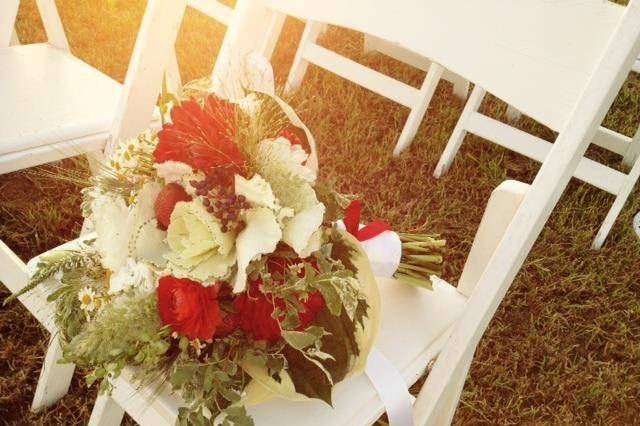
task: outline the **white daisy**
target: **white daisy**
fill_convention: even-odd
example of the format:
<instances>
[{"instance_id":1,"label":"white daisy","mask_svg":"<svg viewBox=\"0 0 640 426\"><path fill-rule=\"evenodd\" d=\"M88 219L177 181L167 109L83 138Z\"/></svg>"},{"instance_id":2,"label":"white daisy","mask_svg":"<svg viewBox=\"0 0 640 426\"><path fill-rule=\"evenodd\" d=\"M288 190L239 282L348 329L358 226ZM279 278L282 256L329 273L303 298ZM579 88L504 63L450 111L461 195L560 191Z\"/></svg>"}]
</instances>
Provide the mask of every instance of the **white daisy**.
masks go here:
<instances>
[{"instance_id":1,"label":"white daisy","mask_svg":"<svg viewBox=\"0 0 640 426\"><path fill-rule=\"evenodd\" d=\"M95 293L93 289L89 287L85 287L80 290L78 294L78 298L81 304L81 309L85 310L86 312L90 312L96 309L96 297Z\"/></svg>"}]
</instances>

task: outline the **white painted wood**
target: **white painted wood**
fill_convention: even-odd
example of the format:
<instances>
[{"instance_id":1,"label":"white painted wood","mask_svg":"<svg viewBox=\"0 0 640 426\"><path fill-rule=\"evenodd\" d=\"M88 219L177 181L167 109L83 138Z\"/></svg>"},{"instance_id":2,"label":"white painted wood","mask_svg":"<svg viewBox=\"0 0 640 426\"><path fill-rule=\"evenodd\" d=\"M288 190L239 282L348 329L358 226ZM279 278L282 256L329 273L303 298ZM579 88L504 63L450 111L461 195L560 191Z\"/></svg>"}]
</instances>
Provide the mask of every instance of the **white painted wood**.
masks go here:
<instances>
[{"instance_id":1,"label":"white painted wood","mask_svg":"<svg viewBox=\"0 0 640 426\"><path fill-rule=\"evenodd\" d=\"M48 40L49 44L63 51L70 52L70 48L66 37L65 32L56 7L55 0L36 0L36 4L42 20Z\"/></svg>"},{"instance_id":2,"label":"white painted wood","mask_svg":"<svg viewBox=\"0 0 640 426\"><path fill-rule=\"evenodd\" d=\"M636 161L640 156L640 125L634 134L633 138L629 138L623 135L618 134L619 137L624 139L629 142L626 150L623 155L623 159L622 164L627 167L632 167Z\"/></svg>"},{"instance_id":3,"label":"white painted wood","mask_svg":"<svg viewBox=\"0 0 640 426\"><path fill-rule=\"evenodd\" d=\"M322 28L322 24L314 21L308 21L305 25L301 39L288 76L285 88L285 91L289 93L298 89L307 70L309 63L306 57L308 54L307 49L310 44L315 45L318 37L321 33Z\"/></svg>"},{"instance_id":4,"label":"white painted wood","mask_svg":"<svg viewBox=\"0 0 640 426\"><path fill-rule=\"evenodd\" d=\"M165 49L160 56L147 46L151 34L155 41L164 42L157 25L162 26L163 36L174 44L176 35L166 30L171 28L167 19L146 19L142 29L143 37L137 42L132 63L124 86L69 54L64 32L53 0L38 0L37 4L50 42L23 46L0 47L0 93L4 94L0 107L0 152L0 174L75 155L103 150L113 123L117 138L124 135L125 131L138 133L149 126L164 70L157 66L165 55L168 61L171 49ZM57 365L61 355L57 339L53 339L47 354L32 406L32 410L38 410L51 404L65 394L73 373L73 365ZM14 294L27 284L29 273L23 262L0 240L0 279ZM55 336L53 304L46 303L47 285L43 284L19 299L32 314ZM158 1L164 1L163 7L180 5L174 0L150 0L147 15L158 8ZM10 32L14 25L7 21L15 19L12 11L1 14L3 35L7 23ZM121 117L116 116L117 103L121 104ZM5 11L17 4L2 3ZM128 97L136 97L136 102L129 102ZM157 26L149 31L148 26Z\"/></svg>"},{"instance_id":5,"label":"white painted wood","mask_svg":"<svg viewBox=\"0 0 640 426\"><path fill-rule=\"evenodd\" d=\"M125 412L111 396L104 394L98 396L94 405L88 424L88 426L116 426L120 425L125 413Z\"/></svg>"},{"instance_id":6,"label":"white painted wood","mask_svg":"<svg viewBox=\"0 0 640 426\"><path fill-rule=\"evenodd\" d=\"M113 119L118 99L122 91L119 83L69 54L46 44L31 44L0 49L0 90L5 100L0 105L0 117L4 117L0 126L0 155L6 154L58 142L66 141L108 130Z\"/></svg>"},{"instance_id":7,"label":"white painted wood","mask_svg":"<svg viewBox=\"0 0 640 426\"><path fill-rule=\"evenodd\" d=\"M409 115L394 149L393 154L396 156L408 148L415 136L422 121L444 71L444 68L433 61L430 66L425 79L418 94L418 103L413 105Z\"/></svg>"},{"instance_id":8,"label":"white painted wood","mask_svg":"<svg viewBox=\"0 0 640 426\"><path fill-rule=\"evenodd\" d=\"M605 218L592 244L592 248L596 250L600 249L611 230L617 218L621 212L628 198L640 177L640 158L637 158L635 163L616 196L615 200Z\"/></svg>"},{"instance_id":9,"label":"white painted wood","mask_svg":"<svg viewBox=\"0 0 640 426\"><path fill-rule=\"evenodd\" d=\"M506 112L506 116L509 121L513 122L517 121L521 118L522 114L517 109L510 105L508 105Z\"/></svg>"},{"instance_id":10,"label":"white painted wood","mask_svg":"<svg viewBox=\"0 0 640 426\"><path fill-rule=\"evenodd\" d=\"M111 137L107 150L112 148L114 141L135 136L148 127L153 115L156 99L161 90L163 76L169 67L172 57L175 57L174 46L186 7L186 0L149 0L136 42L124 85L123 90L111 129Z\"/></svg>"},{"instance_id":11,"label":"white painted wood","mask_svg":"<svg viewBox=\"0 0 640 426\"><path fill-rule=\"evenodd\" d=\"M0 3L0 48L8 46L12 43L13 36L15 33L14 26L19 6L20 0L5 0Z\"/></svg>"},{"instance_id":12,"label":"white painted wood","mask_svg":"<svg viewBox=\"0 0 640 426\"><path fill-rule=\"evenodd\" d=\"M504 236L510 220L515 214L530 187L529 185L516 181L505 181L494 190L491 195L476 234L457 286L458 291L468 297L472 294L478 281L489 263L490 259Z\"/></svg>"},{"instance_id":13,"label":"white painted wood","mask_svg":"<svg viewBox=\"0 0 640 426\"><path fill-rule=\"evenodd\" d=\"M319 45L310 43L305 46L303 54L304 58L307 61L316 65L324 64L324 67L330 63L330 70L337 75L346 79L353 81L357 80L359 85L409 108L421 102L420 91L413 87L342 56Z\"/></svg>"},{"instance_id":14,"label":"white painted wood","mask_svg":"<svg viewBox=\"0 0 640 426\"><path fill-rule=\"evenodd\" d=\"M233 9L230 7L216 0L188 0L188 5L192 7L200 12L205 14L228 26L233 18Z\"/></svg>"},{"instance_id":15,"label":"white painted wood","mask_svg":"<svg viewBox=\"0 0 640 426\"><path fill-rule=\"evenodd\" d=\"M434 177L439 178L449 169L467 133L466 126L472 114L476 112L480 106L486 92L481 87L476 85L473 90L449 139L444 151L439 160L434 171Z\"/></svg>"},{"instance_id":16,"label":"white painted wood","mask_svg":"<svg viewBox=\"0 0 640 426\"><path fill-rule=\"evenodd\" d=\"M167 86L167 90L172 93L178 93L180 89L182 82L178 61L175 49L173 49L169 60L169 64L166 71L165 76Z\"/></svg>"},{"instance_id":17,"label":"white painted wood","mask_svg":"<svg viewBox=\"0 0 640 426\"><path fill-rule=\"evenodd\" d=\"M562 128L605 48L624 11L624 7L608 2L580 0L569 3L560 1L544 2L532 0L513 2L509 0L488 0L480 2L470 2L463 0L401 0L390 2L386 0L328 0L321 2L309 2L305 0L263 0L268 7L305 20L309 19L352 29L363 33L372 34L415 52L436 62L484 88L509 104L555 130ZM456 22L455 36L451 32L452 22ZM500 58L497 63L486 58Z\"/></svg>"},{"instance_id":18,"label":"white painted wood","mask_svg":"<svg viewBox=\"0 0 640 426\"><path fill-rule=\"evenodd\" d=\"M624 155L627 151L631 142L631 138L601 126L596 134L594 138L593 143L603 148L621 155Z\"/></svg>"},{"instance_id":19,"label":"white painted wood","mask_svg":"<svg viewBox=\"0 0 640 426\"><path fill-rule=\"evenodd\" d=\"M364 34L364 51L369 53L374 52L378 52L426 72L429 68L431 64L430 60L426 58L392 43L369 34ZM453 83L453 94L464 100L467 98L470 82L446 69L445 68L442 78L447 81Z\"/></svg>"},{"instance_id":20,"label":"white painted wood","mask_svg":"<svg viewBox=\"0 0 640 426\"><path fill-rule=\"evenodd\" d=\"M599 57L600 61L551 150L488 264L477 285L478 291L474 291L469 299L468 306L444 349L438 358L416 402L415 420L417 424L437 425L436 418L445 410L452 410L447 404L449 397L446 392L456 380L456 374L464 364L464 360L473 352L502 299L525 260L531 248L567 185L621 86L631 65L640 51L640 6L636 0L631 0L618 27L611 38L605 53ZM527 108L522 113L528 114Z\"/></svg>"},{"instance_id":21,"label":"white painted wood","mask_svg":"<svg viewBox=\"0 0 640 426\"><path fill-rule=\"evenodd\" d=\"M54 404L68 392L75 368L75 364L60 364L58 361L62 358L63 354L60 344L58 334L56 333L51 336L49 347L46 354L31 408L32 411L37 412Z\"/></svg>"},{"instance_id":22,"label":"white painted wood","mask_svg":"<svg viewBox=\"0 0 640 426\"><path fill-rule=\"evenodd\" d=\"M477 104L469 99L465 111L474 110L468 114L463 113L436 168L434 175L438 178L448 169L463 140L465 134L469 132L540 162L545 160L551 148L551 144L499 121L477 112ZM618 196L627 185L628 175L589 159L583 158L575 172L575 177L612 194ZM617 153L623 155L623 164L629 167L633 165L640 152L640 130L636 133L637 139L632 139L606 128L600 126L594 138L593 143ZM607 222L602 225L592 247L600 247L611 228L615 220L626 200L630 191L623 191L627 193L624 200L616 199L606 218ZM509 105L507 112L508 119L513 120L519 117L519 111L514 107ZM559 102L558 95L554 98L549 98L549 103ZM521 90L514 87L514 91Z\"/></svg>"},{"instance_id":23,"label":"white painted wood","mask_svg":"<svg viewBox=\"0 0 640 426\"><path fill-rule=\"evenodd\" d=\"M234 18L229 25L213 69L211 77L212 83L211 88L213 92L224 95L227 76L236 70L242 69L244 58L249 54L254 52L260 54L266 58L270 57L281 31L284 20L284 16L276 16L276 12L268 10L255 1L249 0L237 0L235 8Z\"/></svg>"},{"instance_id":24,"label":"white painted wood","mask_svg":"<svg viewBox=\"0 0 640 426\"><path fill-rule=\"evenodd\" d=\"M540 162L544 162L552 147L551 143L491 118L477 112L470 115L466 128L468 132L493 141L497 144ZM619 193L628 175L584 157L580 162L574 176L579 179L607 192L615 195Z\"/></svg>"},{"instance_id":25,"label":"white painted wood","mask_svg":"<svg viewBox=\"0 0 640 426\"><path fill-rule=\"evenodd\" d=\"M12 33L10 43L9 45L12 46L21 45L19 37L17 33L14 28Z\"/></svg>"}]
</instances>

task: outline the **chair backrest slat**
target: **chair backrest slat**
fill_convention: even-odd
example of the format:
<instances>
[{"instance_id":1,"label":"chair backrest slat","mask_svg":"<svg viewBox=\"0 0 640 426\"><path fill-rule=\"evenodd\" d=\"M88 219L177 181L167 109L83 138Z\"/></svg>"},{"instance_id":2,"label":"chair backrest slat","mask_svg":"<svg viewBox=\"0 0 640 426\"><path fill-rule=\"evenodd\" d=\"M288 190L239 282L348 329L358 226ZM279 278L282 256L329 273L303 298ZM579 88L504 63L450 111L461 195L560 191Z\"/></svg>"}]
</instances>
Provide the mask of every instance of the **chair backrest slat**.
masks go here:
<instances>
[{"instance_id":1,"label":"chair backrest slat","mask_svg":"<svg viewBox=\"0 0 640 426\"><path fill-rule=\"evenodd\" d=\"M320 21L370 34L398 44L438 63L478 85L522 111L555 130L560 130L567 120L623 14L625 7L605 1L583 0L517 0L485 0L481 1L445 0L327 0L320 2L309 2L305 0L264 0L268 7L299 18Z\"/></svg>"},{"instance_id":2,"label":"chair backrest slat","mask_svg":"<svg viewBox=\"0 0 640 426\"><path fill-rule=\"evenodd\" d=\"M14 30L14 26L20 2L19 0L3 0L0 4L0 47L6 47L10 45L12 39L12 35Z\"/></svg>"},{"instance_id":3,"label":"chair backrest slat","mask_svg":"<svg viewBox=\"0 0 640 426\"><path fill-rule=\"evenodd\" d=\"M111 153L115 141L133 137L148 128L162 84L164 74L168 69L173 52L174 46L187 4L185 0L149 0L147 7L134 48L131 61L125 79L123 90L110 134L110 139L105 150L107 154Z\"/></svg>"},{"instance_id":4,"label":"chair backrest slat","mask_svg":"<svg viewBox=\"0 0 640 426\"><path fill-rule=\"evenodd\" d=\"M64 28L60 19L56 5L55 0L36 0L37 7L41 17L49 43L58 48L67 51L71 51L65 34Z\"/></svg>"},{"instance_id":5,"label":"chair backrest slat","mask_svg":"<svg viewBox=\"0 0 640 426\"><path fill-rule=\"evenodd\" d=\"M210 17L228 26L233 16L233 8L230 7L216 0L188 0L188 6L189 6Z\"/></svg>"}]
</instances>

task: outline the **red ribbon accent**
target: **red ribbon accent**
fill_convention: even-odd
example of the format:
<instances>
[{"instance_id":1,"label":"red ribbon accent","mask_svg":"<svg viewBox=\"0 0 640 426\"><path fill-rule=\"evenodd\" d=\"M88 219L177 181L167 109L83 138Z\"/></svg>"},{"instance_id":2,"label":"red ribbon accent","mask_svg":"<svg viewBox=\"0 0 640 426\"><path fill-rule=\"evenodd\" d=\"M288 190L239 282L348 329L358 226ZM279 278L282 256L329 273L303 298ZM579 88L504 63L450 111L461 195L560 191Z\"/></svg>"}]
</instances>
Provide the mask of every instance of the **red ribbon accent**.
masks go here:
<instances>
[{"instance_id":1,"label":"red ribbon accent","mask_svg":"<svg viewBox=\"0 0 640 426\"><path fill-rule=\"evenodd\" d=\"M390 225L381 220L377 220L368 224L359 229L362 207L362 202L359 200L353 200L345 210L345 215L344 222L347 232L348 232L360 241L366 241L386 231L391 229Z\"/></svg>"}]
</instances>

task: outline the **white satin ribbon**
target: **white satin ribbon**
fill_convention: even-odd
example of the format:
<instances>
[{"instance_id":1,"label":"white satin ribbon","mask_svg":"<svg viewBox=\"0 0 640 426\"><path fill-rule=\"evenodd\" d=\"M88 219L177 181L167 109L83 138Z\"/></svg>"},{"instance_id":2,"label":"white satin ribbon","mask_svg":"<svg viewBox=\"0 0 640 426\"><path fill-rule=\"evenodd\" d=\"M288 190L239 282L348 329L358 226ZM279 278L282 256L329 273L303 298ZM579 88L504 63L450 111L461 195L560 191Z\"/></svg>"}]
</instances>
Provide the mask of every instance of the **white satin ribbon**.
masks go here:
<instances>
[{"instance_id":1,"label":"white satin ribbon","mask_svg":"<svg viewBox=\"0 0 640 426\"><path fill-rule=\"evenodd\" d=\"M413 426L413 402L415 399L409 392L405 381L400 373L381 351L373 347L368 357L365 373L373 385L381 399L385 407L390 426Z\"/></svg>"},{"instance_id":2,"label":"white satin ribbon","mask_svg":"<svg viewBox=\"0 0 640 426\"><path fill-rule=\"evenodd\" d=\"M374 276L379 277L390 278L397 270L400 264L402 252L402 244L398 234L392 231L385 231L380 234L367 240L360 242L369 260ZM346 229L342 220L336 222L338 229L342 230ZM360 229L366 225L360 224Z\"/></svg>"}]
</instances>

